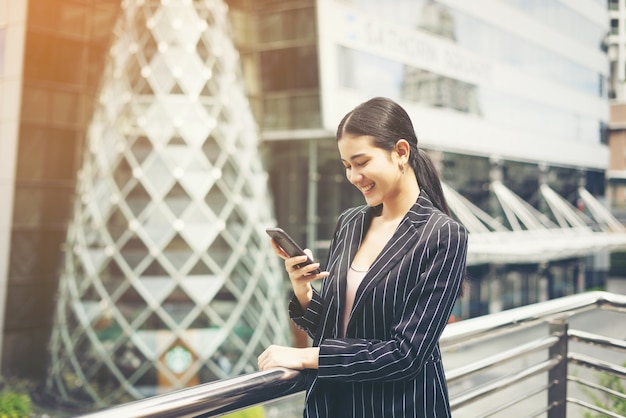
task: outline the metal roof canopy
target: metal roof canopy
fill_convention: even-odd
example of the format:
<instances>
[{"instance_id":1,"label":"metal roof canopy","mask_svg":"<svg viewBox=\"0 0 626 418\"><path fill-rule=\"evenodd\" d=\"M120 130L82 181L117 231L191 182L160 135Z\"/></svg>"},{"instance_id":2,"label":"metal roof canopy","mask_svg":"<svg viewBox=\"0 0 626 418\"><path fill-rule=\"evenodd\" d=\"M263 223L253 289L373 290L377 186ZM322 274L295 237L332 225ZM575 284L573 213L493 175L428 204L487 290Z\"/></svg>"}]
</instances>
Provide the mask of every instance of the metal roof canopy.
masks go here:
<instances>
[{"instance_id":1,"label":"metal roof canopy","mask_svg":"<svg viewBox=\"0 0 626 418\"><path fill-rule=\"evenodd\" d=\"M469 231L468 265L488 263L538 263L575 257L582 257L604 251L626 249L626 228L594 197L585 189L581 187L578 191L588 213L580 211L546 184L540 185L540 196L545 200L555 221L551 220L549 216L538 211L498 181L493 181L491 187L502 209L510 228L480 209L447 185L443 184L444 193L452 212Z\"/></svg>"}]
</instances>

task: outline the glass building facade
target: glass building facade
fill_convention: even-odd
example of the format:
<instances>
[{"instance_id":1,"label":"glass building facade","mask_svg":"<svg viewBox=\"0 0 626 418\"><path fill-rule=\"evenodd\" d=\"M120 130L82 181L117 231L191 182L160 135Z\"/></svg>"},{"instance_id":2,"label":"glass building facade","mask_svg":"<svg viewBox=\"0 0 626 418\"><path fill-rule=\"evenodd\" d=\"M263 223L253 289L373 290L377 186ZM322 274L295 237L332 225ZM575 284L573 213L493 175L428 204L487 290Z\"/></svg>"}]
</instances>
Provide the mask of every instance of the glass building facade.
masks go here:
<instances>
[{"instance_id":1,"label":"glass building facade","mask_svg":"<svg viewBox=\"0 0 626 418\"><path fill-rule=\"evenodd\" d=\"M94 115L90 122L74 200L73 218L69 227L50 350L51 354L47 390L65 402L104 406L255 371L258 355L270 344L290 345L285 293L277 259L270 247L264 229L275 224L266 174L261 164L256 126L244 92L237 53L231 41L227 8L221 0L198 2L125 1L105 67Z\"/></svg>"},{"instance_id":2,"label":"glass building facade","mask_svg":"<svg viewBox=\"0 0 626 418\"><path fill-rule=\"evenodd\" d=\"M2 375L44 376L47 362L47 348L52 322L62 251L68 220L71 213L75 178L87 122L92 114L94 97L102 72L104 55L108 46L112 25L119 8L118 0L51 1L43 0L30 0L26 2L3 2L0 23L0 74L2 81L2 149L0 153L3 167L11 170L9 183L3 183L9 192L3 199L3 213L8 219L8 247L2 246L3 258L6 252L6 284L2 290L6 301L2 306L4 317L2 343ZM6 146L15 140L15 148Z\"/></svg>"}]
</instances>

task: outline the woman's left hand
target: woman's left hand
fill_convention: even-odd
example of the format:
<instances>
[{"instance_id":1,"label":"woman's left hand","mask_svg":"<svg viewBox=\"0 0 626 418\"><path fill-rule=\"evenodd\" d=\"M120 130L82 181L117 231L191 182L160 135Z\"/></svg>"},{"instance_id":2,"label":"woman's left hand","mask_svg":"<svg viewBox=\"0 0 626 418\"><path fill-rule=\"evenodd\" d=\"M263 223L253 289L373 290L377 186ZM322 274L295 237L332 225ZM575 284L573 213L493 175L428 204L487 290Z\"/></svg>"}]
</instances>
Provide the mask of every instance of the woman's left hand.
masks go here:
<instances>
[{"instance_id":1,"label":"woman's left hand","mask_svg":"<svg viewBox=\"0 0 626 418\"><path fill-rule=\"evenodd\" d=\"M318 365L319 347L299 348L271 345L258 357L258 364L259 370L267 370L272 368L281 367L298 370L308 369L317 369Z\"/></svg>"}]
</instances>

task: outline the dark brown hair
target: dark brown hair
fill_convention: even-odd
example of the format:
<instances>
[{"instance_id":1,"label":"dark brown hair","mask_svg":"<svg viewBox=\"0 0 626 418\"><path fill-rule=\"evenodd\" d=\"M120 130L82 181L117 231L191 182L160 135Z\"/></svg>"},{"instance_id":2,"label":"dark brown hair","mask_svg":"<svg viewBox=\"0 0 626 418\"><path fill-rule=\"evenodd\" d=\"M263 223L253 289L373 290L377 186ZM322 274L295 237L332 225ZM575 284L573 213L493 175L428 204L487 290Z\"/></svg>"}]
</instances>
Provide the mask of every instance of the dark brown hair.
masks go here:
<instances>
[{"instance_id":1,"label":"dark brown hair","mask_svg":"<svg viewBox=\"0 0 626 418\"><path fill-rule=\"evenodd\" d=\"M365 135L373 137L375 146L391 152L399 139L405 139L410 145L409 164L413 169L420 187L426 191L436 208L450 216L450 211L442 189L440 178L436 168L428 154L419 150L417 137L411 120L405 109L391 99L380 97L375 97L361 104L345 115L338 127L336 137L339 141L344 134L361 136Z\"/></svg>"}]
</instances>

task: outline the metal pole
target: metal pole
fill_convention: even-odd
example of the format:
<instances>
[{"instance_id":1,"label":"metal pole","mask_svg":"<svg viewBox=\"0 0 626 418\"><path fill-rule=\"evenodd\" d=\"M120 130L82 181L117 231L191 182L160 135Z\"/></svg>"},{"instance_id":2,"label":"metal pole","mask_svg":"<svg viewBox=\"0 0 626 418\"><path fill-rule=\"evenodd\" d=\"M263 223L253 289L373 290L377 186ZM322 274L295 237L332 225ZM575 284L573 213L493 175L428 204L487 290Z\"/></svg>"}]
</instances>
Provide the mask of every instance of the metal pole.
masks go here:
<instances>
[{"instance_id":1,"label":"metal pole","mask_svg":"<svg viewBox=\"0 0 626 418\"><path fill-rule=\"evenodd\" d=\"M558 337L558 342L550 348L549 355L551 359L556 358L560 361L556 367L552 368L549 372L548 406L549 404L548 418L562 418L566 416L567 383L568 361L568 323L566 318L557 318L549 321L549 328L550 334Z\"/></svg>"}]
</instances>

